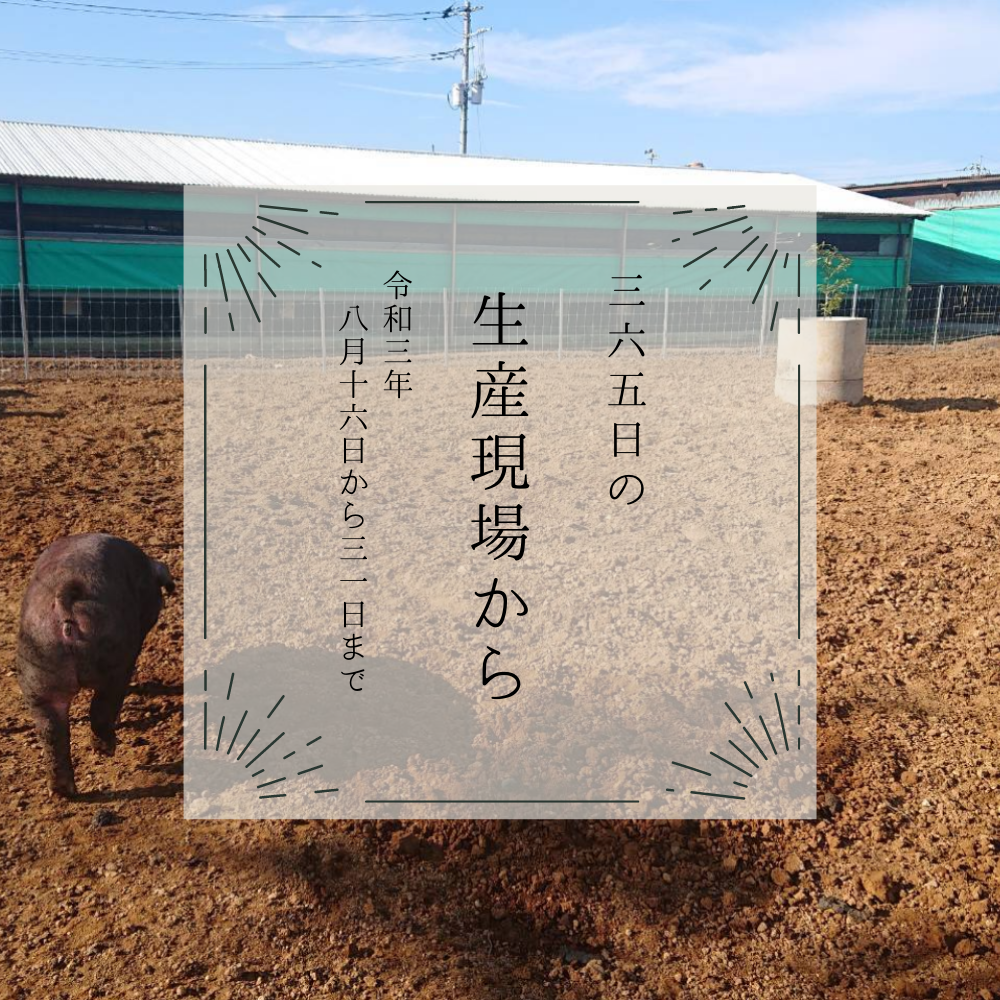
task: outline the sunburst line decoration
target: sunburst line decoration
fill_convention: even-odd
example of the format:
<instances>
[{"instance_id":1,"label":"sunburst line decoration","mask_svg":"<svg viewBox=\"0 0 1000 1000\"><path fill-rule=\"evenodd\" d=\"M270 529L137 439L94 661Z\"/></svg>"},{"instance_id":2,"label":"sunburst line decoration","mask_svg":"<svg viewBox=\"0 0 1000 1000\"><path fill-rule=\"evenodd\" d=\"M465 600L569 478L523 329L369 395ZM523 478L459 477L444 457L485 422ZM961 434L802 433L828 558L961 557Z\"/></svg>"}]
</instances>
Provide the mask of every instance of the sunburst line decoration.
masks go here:
<instances>
[{"instance_id":1,"label":"sunburst line decoration","mask_svg":"<svg viewBox=\"0 0 1000 1000\"><path fill-rule=\"evenodd\" d=\"M230 305L230 297L223 267L223 257L227 258L258 324L263 323L261 315L231 249L226 247L222 256L213 252L222 288L225 304ZM259 235L257 240L245 233L243 239L273 266L280 269L281 264L262 244L268 233L256 225L250 225L251 229ZM259 268L255 268L252 259L238 239L235 246L255 273L257 277L273 298L277 298L277 293ZM270 216L255 215L257 221L305 236L309 236L309 230L283 222ZM308 213L310 209L301 207L259 204L259 208L274 212ZM273 235L274 244L297 257L302 256L301 252ZM209 255L206 251L203 255L203 288L208 290ZM208 305L204 308L203 333L208 334ZM235 333L235 324L231 309L227 310L231 330ZM318 215L337 216L338 212L327 210L319 210ZM310 263L322 270L322 264L310 258Z\"/></svg>"},{"instance_id":2,"label":"sunburst line decoration","mask_svg":"<svg viewBox=\"0 0 1000 1000\"><path fill-rule=\"evenodd\" d=\"M707 749L707 755L729 768L719 772L711 762L705 762L712 770L676 760L670 762L672 766L718 780L725 780L745 791L752 791L754 780L763 773L761 762L769 763L788 753L795 753L801 750L801 736L794 734L795 750L792 750L788 728L793 726L798 730L801 726L801 705L797 696L793 699L795 706L795 716L786 720L779 693L776 689L773 693L777 725L772 716L770 728L765 715L770 709L756 711L756 719L752 718L755 709L751 707L746 723L729 701L723 701L723 706L741 728L741 733L727 740L728 745L740 753L740 762L733 761L731 752L729 758L713 749ZM689 789L688 794L709 797L745 800L747 795L728 792L709 791L702 789ZM755 702L755 697L747 681L743 681L745 702ZM736 741L745 735L753 749ZM801 687L801 669L796 677L796 693ZM730 772L739 772L744 780L736 780ZM758 727L759 741L749 727ZM776 684L774 673L769 672L771 683ZM675 792L677 788L667 787L665 792ZM770 748L770 754L765 750L765 746ZM732 699L739 705L737 697Z\"/></svg>"},{"instance_id":3,"label":"sunburst line decoration","mask_svg":"<svg viewBox=\"0 0 1000 1000\"><path fill-rule=\"evenodd\" d=\"M226 714L221 715L215 735L214 747L210 748L208 699L203 704L203 750L215 753L220 753L228 760L236 746L237 740L249 713L249 709L245 709L227 746L223 750L223 735L225 730ZM259 791L324 769L325 764L319 763L302 769L293 774L269 778L255 787ZM257 727L234 759L234 763L240 762L284 700L286 695L281 694L261 725ZM243 765L247 771L262 758L286 736L286 731L282 730L270 740L266 734L263 739L269 742ZM261 799L267 799L288 797L286 792L269 791L257 796ZM226 703L230 702L235 682L235 672L231 672L226 694ZM336 793L339 789L335 787L312 788L314 794ZM251 779L266 774L267 767L261 767L250 774ZM307 741L305 747L311 746L323 738L319 735ZM204 670L204 692L208 693L208 671ZM298 752L294 749L282 757L282 761L286 761Z\"/></svg>"},{"instance_id":4,"label":"sunburst line decoration","mask_svg":"<svg viewBox=\"0 0 1000 1000\"><path fill-rule=\"evenodd\" d=\"M751 299L751 306L756 304L778 255L778 249L765 242L757 251L756 255L747 268L747 273L751 272L770 247L772 252L756 290ZM689 235L694 237L748 220L749 215L742 215L728 220L698 229L693 229ZM723 265L724 270L734 263L761 238L759 234L754 236ZM704 251L681 266L686 268L699 262L719 249L717 246ZM773 332L781 301L775 300L768 329ZM801 297L801 254L795 254L798 273L798 285L797 294ZM674 215L694 214L696 210L692 209L674 210ZM781 268L786 270L791 254L786 251ZM698 291L702 291L713 281L710 276L699 287ZM747 207L744 205L726 206L726 211L733 211ZM706 213L720 211L719 207L709 207L702 210ZM754 230L752 224L740 232L744 235ZM681 236L670 242L681 242ZM801 309L796 315L800 317Z\"/></svg>"}]
</instances>

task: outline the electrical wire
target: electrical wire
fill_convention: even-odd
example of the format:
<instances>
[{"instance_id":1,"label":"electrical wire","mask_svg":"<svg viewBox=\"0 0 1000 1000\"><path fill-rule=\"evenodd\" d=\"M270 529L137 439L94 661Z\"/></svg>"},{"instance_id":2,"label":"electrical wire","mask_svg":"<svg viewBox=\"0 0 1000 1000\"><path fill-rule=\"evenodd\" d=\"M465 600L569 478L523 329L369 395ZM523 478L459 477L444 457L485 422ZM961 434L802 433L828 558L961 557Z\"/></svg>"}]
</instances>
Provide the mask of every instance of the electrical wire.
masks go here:
<instances>
[{"instance_id":1,"label":"electrical wire","mask_svg":"<svg viewBox=\"0 0 1000 1000\"><path fill-rule=\"evenodd\" d=\"M7 60L50 64L134 69L229 70L246 70L259 71L297 69L334 69L443 60L458 55L458 50L411 56L385 57L363 57L335 60L318 59L278 62L227 62L215 62L199 60L163 60L143 58L133 58L66 53L57 53L10 49L0 49L0 60Z\"/></svg>"},{"instance_id":2,"label":"electrical wire","mask_svg":"<svg viewBox=\"0 0 1000 1000\"><path fill-rule=\"evenodd\" d=\"M442 10L429 10L412 12L336 14L260 14L207 11L174 10L158 8L130 7L117 5L85 2L81 0L0 0L3 5L74 13L97 14L162 19L252 23L297 22L319 22L344 24L445 19L455 14L452 5Z\"/></svg>"}]
</instances>

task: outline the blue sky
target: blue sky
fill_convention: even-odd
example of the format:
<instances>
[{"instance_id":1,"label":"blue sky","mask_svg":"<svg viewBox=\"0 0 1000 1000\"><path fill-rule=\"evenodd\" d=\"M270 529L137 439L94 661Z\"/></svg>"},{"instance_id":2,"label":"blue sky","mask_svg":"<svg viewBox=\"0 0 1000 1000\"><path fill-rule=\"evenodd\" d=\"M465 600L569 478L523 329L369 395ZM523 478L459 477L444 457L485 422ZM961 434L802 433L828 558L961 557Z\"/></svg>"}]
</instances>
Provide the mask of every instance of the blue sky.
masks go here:
<instances>
[{"instance_id":1,"label":"blue sky","mask_svg":"<svg viewBox=\"0 0 1000 1000\"><path fill-rule=\"evenodd\" d=\"M708 167L791 170L838 184L954 174L977 159L1000 172L1000 5L993 3L847 3L823 6L774 0L634 0L630 4L485 0L474 26L490 26L481 53L487 74L486 103L471 113L470 153L639 164L647 147L656 149L661 166L701 160ZM0 2L0 116L12 119L445 152L457 150L458 115L446 105L445 93L460 71L457 62L408 61L391 66L286 70L144 70L33 63L11 59L6 50L155 59L271 62L385 56L413 57L456 47L459 18L384 24L225 24L144 19L40 9ZM320 0L298 0L256 8L228 0L145 0L148 6L171 9L302 14L432 10L446 4L415 0L328 6Z\"/></svg>"}]
</instances>

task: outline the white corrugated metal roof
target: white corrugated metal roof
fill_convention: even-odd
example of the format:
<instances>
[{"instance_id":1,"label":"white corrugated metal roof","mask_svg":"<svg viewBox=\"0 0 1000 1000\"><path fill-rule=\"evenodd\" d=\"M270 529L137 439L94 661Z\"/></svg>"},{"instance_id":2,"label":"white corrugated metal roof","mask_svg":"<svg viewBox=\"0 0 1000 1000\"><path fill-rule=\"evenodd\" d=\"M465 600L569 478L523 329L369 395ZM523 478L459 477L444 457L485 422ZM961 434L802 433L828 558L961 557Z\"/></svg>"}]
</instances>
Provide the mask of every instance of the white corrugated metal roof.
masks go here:
<instances>
[{"instance_id":1,"label":"white corrugated metal roof","mask_svg":"<svg viewBox=\"0 0 1000 1000\"><path fill-rule=\"evenodd\" d=\"M402 194L429 185L549 186L635 186L647 189L663 187L667 205L666 191L683 187L698 189L752 187L775 190L797 184L816 184L817 212L826 215L924 217L925 212L787 173L678 168L547 161L376 150L72 126L0 121L0 175L61 180L264 188L310 187L395 188ZM655 195L643 197L650 206L656 203Z\"/></svg>"}]
</instances>

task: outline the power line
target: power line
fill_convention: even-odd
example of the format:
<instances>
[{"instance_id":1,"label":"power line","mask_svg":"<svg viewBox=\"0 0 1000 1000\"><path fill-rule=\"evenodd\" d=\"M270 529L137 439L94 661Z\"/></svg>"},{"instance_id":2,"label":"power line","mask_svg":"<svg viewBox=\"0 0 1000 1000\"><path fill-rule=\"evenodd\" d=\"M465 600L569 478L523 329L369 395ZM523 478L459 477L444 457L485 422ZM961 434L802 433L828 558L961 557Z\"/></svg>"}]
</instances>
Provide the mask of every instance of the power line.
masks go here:
<instances>
[{"instance_id":1,"label":"power line","mask_svg":"<svg viewBox=\"0 0 1000 1000\"><path fill-rule=\"evenodd\" d=\"M344 24L442 19L451 16L452 9L386 13L324 14L261 14L179 10L125 6L84 2L80 0L0 0L2 5L75 13L96 14L162 19L253 23L294 22L319 22Z\"/></svg>"},{"instance_id":2,"label":"power line","mask_svg":"<svg viewBox=\"0 0 1000 1000\"><path fill-rule=\"evenodd\" d=\"M163 69L202 70L251 70L256 71L298 69L333 69L444 60L459 55L459 50L430 53L412 56L384 57L362 57L334 60L321 59L258 63L244 62L215 62L199 60L167 60L43 52L26 50L0 49L0 60L7 60L51 64L113 68L159 70Z\"/></svg>"}]
</instances>

